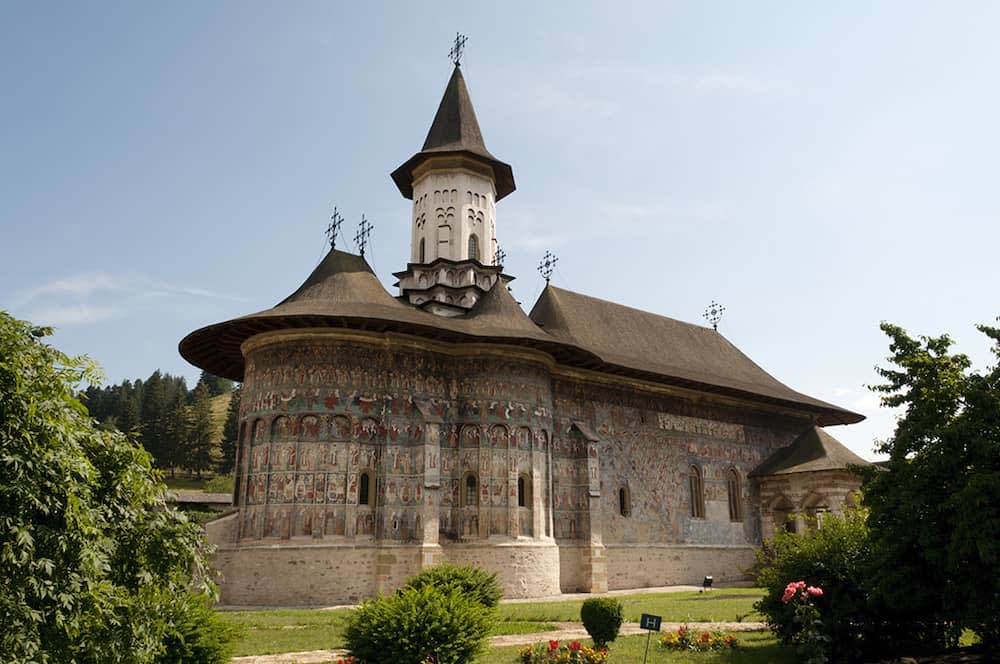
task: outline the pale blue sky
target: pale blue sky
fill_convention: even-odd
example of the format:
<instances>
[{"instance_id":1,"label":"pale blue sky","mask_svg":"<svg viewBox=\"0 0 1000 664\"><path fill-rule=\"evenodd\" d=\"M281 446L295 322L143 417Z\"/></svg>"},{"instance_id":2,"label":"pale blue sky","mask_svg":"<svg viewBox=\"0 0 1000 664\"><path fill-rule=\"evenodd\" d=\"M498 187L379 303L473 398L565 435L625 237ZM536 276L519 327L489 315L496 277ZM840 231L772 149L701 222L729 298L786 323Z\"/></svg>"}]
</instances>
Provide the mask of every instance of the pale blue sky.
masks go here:
<instances>
[{"instance_id":1,"label":"pale blue sky","mask_svg":"<svg viewBox=\"0 0 1000 664\"><path fill-rule=\"evenodd\" d=\"M373 265L388 288L408 257L409 209L387 174L420 148L450 72L449 41L458 29L470 36L463 68L489 149L513 166L518 190L498 205L497 226L518 299L529 309L544 284L534 269L546 248L559 255L556 285L695 323L713 298L728 307L719 331L790 387L867 414L868 422L829 431L868 458L875 438L891 433L892 418L865 389L888 350L877 323L887 319L919 334L951 333L981 368L991 356L972 324L993 321L998 313L1000 102L1000 4L990 2L690 3L27 2L7 0L0 5L0 306L19 317L57 326L56 345L98 359L114 383L160 369L194 379L198 372L177 355L177 342L194 328L275 305L303 281L324 252L324 230L333 204L346 214L351 237L362 212L375 223Z\"/></svg>"}]
</instances>

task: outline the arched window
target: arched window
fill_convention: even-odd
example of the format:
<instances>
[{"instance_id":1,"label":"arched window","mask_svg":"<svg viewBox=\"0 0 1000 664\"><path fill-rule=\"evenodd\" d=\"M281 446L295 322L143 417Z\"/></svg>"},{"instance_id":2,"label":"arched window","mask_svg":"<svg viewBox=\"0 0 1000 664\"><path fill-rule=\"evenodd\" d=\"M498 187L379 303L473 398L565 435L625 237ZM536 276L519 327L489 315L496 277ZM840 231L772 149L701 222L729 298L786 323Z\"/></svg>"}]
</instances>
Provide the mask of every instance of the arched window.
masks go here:
<instances>
[{"instance_id":1,"label":"arched window","mask_svg":"<svg viewBox=\"0 0 1000 664\"><path fill-rule=\"evenodd\" d=\"M476 475L473 472L466 475L464 483L464 491L462 494L462 507L476 506L478 503L478 484Z\"/></svg>"},{"instance_id":2,"label":"arched window","mask_svg":"<svg viewBox=\"0 0 1000 664\"><path fill-rule=\"evenodd\" d=\"M479 243L478 238L475 234L469 235L468 246L468 255L469 259L480 261L479 248Z\"/></svg>"},{"instance_id":3,"label":"arched window","mask_svg":"<svg viewBox=\"0 0 1000 664\"><path fill-rule=\"evenodd\" d=\"M622 516L630 516L631 512L631 497L629 487L621 487L619 490L619 511Z\"/></svg>"},{"instance_id":4,"label":"arched window","mask_svg":"<svg viewBox=\"0 0 1000 664\"><path fill-rule=\"evenodd\" d=\"M369 473L365 472L361 474L359 482L359 492L358 501L360 505L370 505L370 477Z\"/></svg>"},{"instance_id":5,"label":"arched window","mask_svg":"<svg viewBox=\"0 0 1000 664\"><path fill-rule=\"evenodd\" d=\"M424 264L426 261L426 247L425 238L421 238L419 242L419 263Z\"/></svg>"},{"instance_id":6,"label":"arched window","mask_svg":"<svg viewBox=\"0 0 1000 664\"><path fill-rule=\"evenodd\" d=\"M727 474L727 487L729 511L730 521L742 521L742 509L740 481L739 477L735 469L730 469Z\"/></svg>"},{"instance_id":7,"label":"arched window","mask_svg":"<svg viewBox=\"0 0 1000 664\"><path fill-rule=\"evenodd\" d=\"M701 470L696 466L692 465L689 469L690 513L693 518L704 518L705 511L704 506L704 501L703 480Z\"/></svg>"}]
</instances>

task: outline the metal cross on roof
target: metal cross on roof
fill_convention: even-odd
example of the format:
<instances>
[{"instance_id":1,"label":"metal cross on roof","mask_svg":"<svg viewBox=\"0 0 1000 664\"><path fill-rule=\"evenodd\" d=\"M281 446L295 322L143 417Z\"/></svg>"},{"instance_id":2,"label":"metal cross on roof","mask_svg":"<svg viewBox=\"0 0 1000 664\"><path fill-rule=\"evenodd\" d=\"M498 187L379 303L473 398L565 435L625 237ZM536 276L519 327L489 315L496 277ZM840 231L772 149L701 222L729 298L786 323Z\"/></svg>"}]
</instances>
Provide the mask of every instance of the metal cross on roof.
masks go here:
<instances>
[{"instance_id":1,"label":"metal cross on roof","mask_svg":"<svg viewBox=\"0 0 1000 664\"><path fill-rule=\"evenodd\" d=\"M335 206L331 218L330 216L331 221L326 230L326 234L330 244L331 248L335 248L336 237L344 220Z\"/></svg>"},{"instance_id":2,"label":"metal cross on roof","mask_svg":"<svg viewBox=\"0 0 1000 664\"><path fill-rule=\"evenodd\" d=\"M502 267L506 258L506 254L503 250L498 243L497 248L494 255L494 265L497 266Z\"/></svg>"},{"instance_id":3,"label":"metal cross on roof","mask_svg":"<svg viewBox=\"0 0 1000 664\"><path fill-rule=\"evenodd\" d=\"M554 269L554 267L558 259L554 254L547 250L544 255L543 258L538 267L538 271L545 279L548 284Z\"/></svg>"},{"instance_id":4,"label":"metal cross on roof","mask_svg":"<svg viewBox=\"0 0 1000 664\"><path fill-rule=\"evenodd\" d=\"M713 300L702 316L712 325L714 330L718 330L718 325L726 308Z\"/></svg>"},{"instance_id":5,"label":"metal cross on roof","mask_svg":"<svg viewBox=\"0 0 1000 664\"><path fill-rule=\"evenodd\" d=\"M360 255L363 257L365 254L365 250L369 242L369 238L371 233L372 227L371 223L365 218L363 213L360 224L354 239L354 241L359 250Z\"/></svg>"},{"instance_id":6,"label":"metal cross on roof","mask_svg":"<svg viewBox=\"0 0 1000 664\"><path fill-rule=\"evenodd\" d=\"M453 62L455 66L460 66L460 62L467 38L466 36L456 32L456 36L454 42L454 44L449 52L448 56Z\"/></svg>"}]
</instances>

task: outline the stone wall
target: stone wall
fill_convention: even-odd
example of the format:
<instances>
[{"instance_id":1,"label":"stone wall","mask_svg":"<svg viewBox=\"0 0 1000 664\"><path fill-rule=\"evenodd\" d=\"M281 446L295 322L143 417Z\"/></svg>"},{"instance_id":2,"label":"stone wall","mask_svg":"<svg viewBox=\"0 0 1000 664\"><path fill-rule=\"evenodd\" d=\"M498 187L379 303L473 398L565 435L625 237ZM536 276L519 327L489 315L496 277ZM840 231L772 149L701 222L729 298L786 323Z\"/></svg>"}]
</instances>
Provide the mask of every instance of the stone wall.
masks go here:
<instances>
[{"instance_id":1,"label":"stone wall","mask_svg":"<svg viewBox=\"0 0 1000 664\"><path fill-rule=\"evenodd\" d=\"M620 544L607 546L608 589L619 589L673 585L700 585L705 576L712 576L716 582L731 582L747 579L746 570L754 563L753 546L707 546L655 544L643 545L632 545Z\"/></svg>"}]
</instances>

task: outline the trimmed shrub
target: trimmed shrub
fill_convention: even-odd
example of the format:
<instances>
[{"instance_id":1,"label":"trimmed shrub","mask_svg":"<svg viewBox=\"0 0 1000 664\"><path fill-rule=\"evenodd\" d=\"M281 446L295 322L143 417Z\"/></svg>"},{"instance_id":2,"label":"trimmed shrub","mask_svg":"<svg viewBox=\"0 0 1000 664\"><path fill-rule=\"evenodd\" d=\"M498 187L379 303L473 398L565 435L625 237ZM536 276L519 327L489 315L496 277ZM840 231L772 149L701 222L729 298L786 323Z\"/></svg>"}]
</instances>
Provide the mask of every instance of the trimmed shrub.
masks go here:
<instances>
[{"instance_id":1,"label":"trimmed shrub","mask_svg":"<svg viewBox=\"0 0 1000 664\"><path fill-rule=\"evenodd\" d=\"M154 664L225 664L231 658L234 640L240 635L242 629L224 620L209 604L208 598L203 595L189 594L183 603L176 607L174 612L170 617L170 625L163 639L163 651L154 659Z\"/></svg>"},{"instance_id":2,"label":"trimmed shrub","mask_svg":"<svg viewBox=\"0 0 1000 664\"><path fill-rule=\"evenodd\" d=\"M589 598L584 601L581 608L581 621L594 642L598 647L605 646L616 639L623 621L624 614L623 605L616 599L604 597L602 598Z\"/></svg>"},{"instance_id":3,"label":"trimmed shrub","mask_svg":"<svg viewBox=\"0 0 1000 664\"><path fill-rule=\"evenodd\" d=\"M426 583L421 587L404 587L392 596L382 597L363 603L349 618L344 635L347 648L360 664L420 664L431 657L436 664L465 664L472 661L484 650L495 617L494 610L471 598L457 588L440 588Z\"/></svg>"},{"instance_id":4,"label":"trimmed shrub","mask_svg":"<svg viewBox=\"0 0 1000 664\"><path fill-rule=\"evenodd\" d=\"M414 588L420 588L429 585L442 589L452 588L459 590L468 597L477 601L484 606L491 608L496 607L503 595L495 574L489 573L473 566L457 566L447 563L443 563L425 570L410 578L405 587Z\"/></svg>"}]
</instances>

